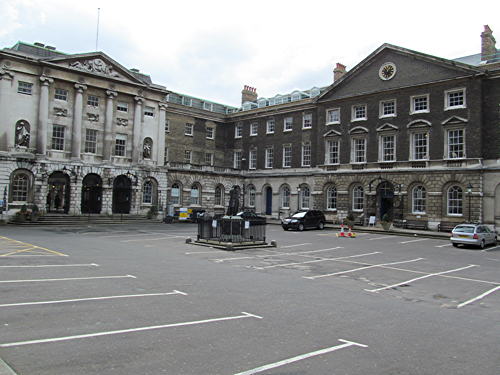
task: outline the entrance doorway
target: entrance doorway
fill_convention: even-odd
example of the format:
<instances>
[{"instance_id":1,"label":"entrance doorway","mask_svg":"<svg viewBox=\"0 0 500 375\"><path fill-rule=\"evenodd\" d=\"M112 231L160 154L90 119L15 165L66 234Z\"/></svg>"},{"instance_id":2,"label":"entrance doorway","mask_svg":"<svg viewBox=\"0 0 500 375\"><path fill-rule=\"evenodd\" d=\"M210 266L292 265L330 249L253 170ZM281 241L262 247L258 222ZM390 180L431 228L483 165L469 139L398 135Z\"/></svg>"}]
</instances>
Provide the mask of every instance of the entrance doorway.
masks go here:
<instances>
[{"instance_id":1,"label":"entrance doorway","mask_svg":"<svg viewBox=\"0 0 500 375\"><path fill-rule=\"evenodd\" d=\"M131 180L124 175L119 175L121 176L116 177L113 183L113 190L112 211L113 213L126 214L130 214L131 202L131 190L132 192L131 184Z\"/></svg>"},{"instance_id":2,"label":"entrance doorway","mask_svg":"<svg viewBox=\"0 0 500 375\"><path fill-rule=\"evenodd\" d=\"M70 185L69 176L60 171L52 173L49 177L48 182L48 191L46 201L46 208L47 212L52 213L62 213L66 214L69 212L70 202Z\"/></svg>"},{"instance_id":3,"label":"entrance doorway","mask_svg":"<svg viewBox=\"0 0 500 375\"><path fill-rule=\"evenodd\" d=\"M81 213L94 214L98 214L101 212L102 204L102 180L100 176L96 174L87 174L83 180L82 185Z\"/></svg>"},{"instance_id":4,"label":"entrance doorway","mask_svg":"<svg viewBox=\"0 0 500 375\"><path fill-rule=\"evenodd\" d=\"M387 181L383 181L385 182L380 183L377 189L377 205L378 207L379 219L382 220L386 214L391 221L393 217L394 193L394 188L392 184Z\"/></svg>"},{"instance_id":5,"label":"entrance doorway","mask_svg":"<svg viewBox=\"0 0 500 375\"><path fill-rule=\"evenodd\" d=\"M265 195L266 199L266 209L265 211L266 215L272 215L272 188L270 187L266 187L266 191Z\"/></svg>"}]
</instances>

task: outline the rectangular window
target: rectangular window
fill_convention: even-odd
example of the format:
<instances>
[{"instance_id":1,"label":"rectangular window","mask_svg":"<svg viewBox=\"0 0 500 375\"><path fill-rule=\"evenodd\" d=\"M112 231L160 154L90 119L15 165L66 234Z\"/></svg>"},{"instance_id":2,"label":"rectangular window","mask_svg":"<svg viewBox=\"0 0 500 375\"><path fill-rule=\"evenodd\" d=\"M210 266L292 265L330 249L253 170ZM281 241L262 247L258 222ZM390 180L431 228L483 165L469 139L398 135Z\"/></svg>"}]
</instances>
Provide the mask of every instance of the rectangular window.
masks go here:
<instances>
[{"instance_id":1,"label":"rectangular window","mask_svg":"<svg viewBox=\"0 0 500 375\"><path fill-rule=\"evenodd\" d=\"M208 111L212 111L212 103L210 103L204 102L203 105L203 109Z\"/></svg>"},{"instance_id":2,"label":"rectangular window","mask_svg":"<svg viewBox=\"0 0 500 375\"><path fill-rule=\"evenodd\" d=\"M266 132L267 134L271 134L274 133L275 129L275 120L273 119L268 119L266 123Z\"/></svg>"},{"instance_id":3,"label":"rectangular window","mask_svg":"<svg viewBox=\"0 0 500 375\"><path fill-rule=\"evenodd\" d=\"M366 139L364 138L353 138L352 141L352 157L351 159L353 163L365 163L366 161Z\"/></svg>"},{"instance_id":4,"label":"rectangular window","mask_svg":"<svg viewBox=\"0 0 500 375\"><path fill-rule=\"evenodd\" d=\"M312 165L311 164L311 144L309 143L304 143L302 146L302 153L301 164L303 167Z\"/></svg>"},{"instance_id":5,"label":"rectangular window","mask_svg":"<svg viewBox=\"0 0 500 375\"><path fill-rule=\"evenodd\" d=\"M214 139L214 128L212 127L207 127L206 130L206 138L209 139Z\"/></svg>"},{"instance_id":6,"label":"rectangular window","mask_svg":"<svg viewBox=\"0 0 500 375\"><path fill-rule=\"evenodd\" d=\"M191 98L185 97L184 97L182 101L182 104L186 106L191 106L192 102Z\"/></svg>"},{"instance_id":7,"label":"rectangular window","mask_svg":"<svg viewBox=\"0 0 500 375\"><path fill-rule=\"evenodd\" d=\"M256 169L257 167L257 149L253 149L249 151L249 169Z\"/></svg>"},{"instance_id":8,"label":"rectangular window","mask_svg":"<svg viewBox=\"0 0 500 375\"><path fill-rule=\"evenodd\" d=\"M450 90L445 92L445 110L459 108L464 108L466 107L465 96L465 89L457 89L455 90Z\"/></svg>"},{"instance_id":9,"label":"rectangular window","mask_svg":"<svg viewBox=\"0 0 500 375\"><path fill-rule=\"evenodd\" d=\"M128 112L128 103L122 102L117 102L117 108L116 106L117 111L124 112Z\"/></svg>"},{"instance_id":10,"label":"rectangular window","mask_svg":"<svg viewBox=\"0 0 500 375\"><path fill-rule=\"evenodd\" d=\"M52 140L52 144L51 146L52 150L64 150L64 139L65 127L60 125L54 125L53 127Z\"/></svg>"},{"instance_id":11,"label":"rectangular window","mask_svg":"<svg viewBox=\"0 0 500 375\"><path fill-rule=\"evenodd\" d=\"M84 152L86 153L90 153L95 154L97 150L97 130L91 129L86 129L85 143Z\"/></svg>"},{"instance_id":12,"label":"rectangular window","mask_svg":"<svg viewBox=\"0 0 500 375\"><path fill-rule=\"evenodd\" d=\"M87 100L87 104L88 106L97 107L99 106L99 97L92 95L88 95Z\"/></svg>"},{"instance_id":13,"label":"rectangular window","mask_svg":"<svg viewBox=\"0 0 500 375\"><path fill-rule=\"evenodd\" d=\"M185 126L185 130L184 134L187 136L193 136L193 124L189 123L186 123Z\"/></svg>"},{"instance_id":14,"label":"rectangular window","mask_svg":"<svg viewBox=\"0 0 500 375\"><path fill-rule=\"evenodd\" d=\"M289 145L283 145L283 168L290 168L292 165L292 145L288 144Z\"/></svg>"},{"instance_id":15,"label":"rectangular window","mask_svg":"<svg viewBox=\"0 0 500 375\"><path fill-rule=\"evenodd\" d=\"M396 102L393 98L392 100L381 101L380 103L379 110L379 116L380 118L391 117L395 117L396 115Z\"/></svg>"},{"instance_id":16,"label":"rectangular window","mask_svg":"<svg viewBox=\"0 0 500 375\"><path fill-rule=\"evenodd\" d=\"M451 159L464 158L465 156L465 151L464 130L462 129L457 129L453 130L449 130L447 133L448 147L448 153L447 157Z\"/></svg>"},{"instance_id":17,"label":"rectangular window","mask_svg":"<svg viewBox=\"0 0 500 375\"><path fill-rule=\"evenodd\" d=\"M126 154L126 144L127 136L125 135L117 134L115 142L115 156L119 156L124 157Z\"/></svg>"},{"instance_id":18,"label":"rectangular window","mask_svg":"<svg viewBox=\"0 0 500 375\"><path fill-rule=\"evenodd\" d=\"M55 94L54 99L65 101L67 101L68 97L68 91L64 89L56 88L55 90Z\"/></svg>"},{"instance_id":19,"label":"rectangular window","mask_svg":"<svg viewBox=\"0 0 500 375\"><path fill-rule=\"evenodd\" d=\"M18 81L18 88L17 92L20 93L30 95L32 94L32 90L33 84L31 83L20 81Z\"/></svg>"},{"instance_id":20,"label":"rectangular window","mask_svg":"<svg viewBox=\"0 0 500 375\"><path fill-rule=\"evenodd\" d=\"M258 133L258 123L255 122L250 124L250 136L256 136Z\"/></svg>"},{"instance_id":21,"label":"rectangular window","mask_svg":"<svg viewBox=\"0 0 500 375\"><path fill-rule=\"evenodd\" d=\"M233 158L233 165L234 169L241 169L242 155L242 151L234 151Z\"/></svg>"},{"instance_id":22,"label":"rectangular window","mask_svg":"<svg viewBox=\"0 0 500 375\"><path fill-rule=\"evenodd\" d=\"M191 163L192 159L192 154L191 150L185 150L184 153L184 162L187 163Z\"/></svg>"},{"instance_id":23,"label":"rectangular window","mask_svg":"<svg viewBox=\"0 0 500 375\"><path fill-rule=\"evenodd\" d=\"M167 119L165 121L165 133L169 133L170 131L170 121L171 120Z\"/></svg>"},{"instance_id":24,"label":"rectangular window","mask_svg":"<svg viewBox=\"0 0 500 375\"><path fill-rule=\"evenodd\" d=\"M265 168L273 168L274 160L274 152L273 148L266 148L265 153Z\"/></svg>"},{"instance_id":25,"label":"rectangular window","mask_svg":"<svg viewBox=\"0 0 500 375\"><path fill-rule=\"evenodd\" d=\"M284 119L284 127L283 131L285 132L294 130L293 129L293 117L288 117Z\"/></svg>"},{"instance_id":26,"label":"rectangular window","mask_svg":"<svg viewBox=\"0 0 500 375\"><path fill-rule=\"evenodd\" d=\"M167 147L165 147L164 159L164 163L168 163L169 161L169 148Z\"/></svg>"},{"instance_id":27,"label":"rectangular window","mask_svg":"<svg viewBox=\"0 0 500 375\"><path fill-rule=\"evenodd\" d=\"M154 117L154 108L149 106L146 106L144 110L144 116L153 117Z\"/></svg>"},{"instance_id":28,"label":"rectangular window","mask_svg":"<svg viewBox=\"0 0 500 375\"><path fill-rule=\"evenodd\" d=\"M379 142L380 151L379 160L384 162L388 162L395 161L395 136L393 135L386 135L380 137Z\"/></svg>"},{"instance_id":29,"label":"rectangular window","mask_svg":"<svg viewBox=\"0 0 500 375\"><path fill-rule=\"evenodd\" d=\"M312 114L304 114L303 117L303 129L308 129L312 128Z\"/></svg>"},{"instance_id":30,"label":"rectangular window","mask_svg":"<svg viewBox=\"0 0 500 375\"><path fill-rule=\"evenodd\" d=\"M325 150L325 164L339 164L339 141L337 140L328 140L326 141Z\"/></svg>"},{"instance_id":31,"label":"rectangular window","mask_svg":"<svg viewBox=\"0 0 500 375\"><path fill-rule=\"evenodd\" d=\"M367 119L367 106L365 105L354 105L356 106L352 106L352 118L351 116L352 121L356 121L365 120Z\"/></svg>"},{"instance_id":32,"label":"rectangular window","mask_svg":"<svg viewBox=\"0 0 500 375\"><path fill-rule=\"evenodd\" d=\"M213 165L214 156L213 153L205 153L205 164L211 166Z\"/></svg>"},{"instance_id":33,"label":"rectangular window","mask_svg":"<svg viewBox=\"0 0 500 375\"><path fill-rule=\"evenodd\" d=\"M235 125L235 138L240 138L242 137L243 129L242 123L238 123L236 124Z\"/></svg>"},{"instance_id":34,"label":"rectangular window","mask_svg":"<svg viewBox=\"0 0 500 375\"><path fill-rule=\"evenodd\" d=\"M326 112L326 123L327 125L334 124L339 124L340 122L340 108L334 108L332 109L328 109Z\"/></svg>"},{"instance_id":35,"label":"rectangular window","mask_svg":"<svg viewBox=\"0 0 500 375\"><path fill-rule=\"evenodd\" d=\"M412 139L412 152L413 160L428 160L428 133L415 133L411 135Z\"/></svg>"},{"instance_id":36,"label":"rectangular window","mask_svg":"<svg viewBox=\"0 0 500 375\"><path fill-rule=\"evenodd\" d=\"M419 96L412 96L411 99L411 113L424 113L429 112L429 95L421 95Z\"/></svg>"}]
</instances>

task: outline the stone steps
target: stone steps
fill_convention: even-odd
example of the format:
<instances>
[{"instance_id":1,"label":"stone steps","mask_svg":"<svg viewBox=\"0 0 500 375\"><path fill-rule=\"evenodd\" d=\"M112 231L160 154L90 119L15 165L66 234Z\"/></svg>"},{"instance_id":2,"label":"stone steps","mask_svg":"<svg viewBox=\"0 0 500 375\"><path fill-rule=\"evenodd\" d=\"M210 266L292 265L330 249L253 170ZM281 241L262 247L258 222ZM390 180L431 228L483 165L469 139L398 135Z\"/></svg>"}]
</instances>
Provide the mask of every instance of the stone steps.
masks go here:
<instances>
[{"instance_id":1,"label":"stone steps","mask_svg":"<svg viewBox=\"0 0 500 375\"><path fill-rule=\"evenodd\" d=\"M86 215L76 216L67 215L47 214L39 217L37 221L33 222L32 221L16 222L9 222L9 224L16 225L30 226L51 225L58 225L62 226L75 225L100 224L142 224L146 223L159 222L159 219L149 219L145 216L139 215L122 215L116 214L112 216L96 215L84 216Z\"/></svg>"}]
</instances>

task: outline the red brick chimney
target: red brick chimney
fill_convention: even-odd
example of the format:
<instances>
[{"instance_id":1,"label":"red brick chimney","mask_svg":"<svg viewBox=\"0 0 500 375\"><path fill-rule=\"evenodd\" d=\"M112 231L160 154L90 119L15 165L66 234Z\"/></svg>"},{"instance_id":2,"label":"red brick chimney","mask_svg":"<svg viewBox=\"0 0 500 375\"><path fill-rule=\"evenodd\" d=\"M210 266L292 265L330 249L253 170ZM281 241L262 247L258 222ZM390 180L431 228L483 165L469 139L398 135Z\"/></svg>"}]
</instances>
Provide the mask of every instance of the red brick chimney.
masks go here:
<instances>
[{"instance_id":1,"label":"red brick chimney","mask_svg":"<svg viewBox=\"0 0 500 375\"><path fill-rule=\"evenodd\" d=\"M481 34L481 41L482 39L481 48L481 61L485 61L490 60L494 58L496 54L496 47L495 45L496 41L493 35L492 31L488 25L484 25L484 30Z\"/></svg>"},{"instance_id":2,"label":"red brick chimney","mask_svg":"<svg viewBox=\"0 0 500 375\"><path fill-rule=\"evenodd\" d=\"M245 102L249 101L252 102L256 102L258 97L258 95L256 89L247 85L245 85L244 88L241 93L242 93L242 104Z\"/></svg>"},{"instance_id":3,"label":"red brick chimney","mask_svg":"<svg viewBox=\"0 0 500 375\"><path fill-rule=\"evenodd\" d=\"M337 63L335 68L333 71L334 74L333 79L334 82L338 81L341 77L345 75L346 71L346 66L340 63Z\"/></svg>"}]
</instances>

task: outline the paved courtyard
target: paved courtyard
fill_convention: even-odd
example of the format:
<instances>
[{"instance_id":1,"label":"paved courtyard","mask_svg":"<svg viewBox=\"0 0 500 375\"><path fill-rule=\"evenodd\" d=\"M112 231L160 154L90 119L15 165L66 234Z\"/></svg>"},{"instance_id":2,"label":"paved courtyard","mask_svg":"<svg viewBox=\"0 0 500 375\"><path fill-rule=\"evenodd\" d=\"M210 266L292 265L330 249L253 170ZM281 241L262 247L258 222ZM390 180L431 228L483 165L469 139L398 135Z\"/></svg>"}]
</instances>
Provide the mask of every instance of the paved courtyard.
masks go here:
<instances>
[{"instance_id":1,"label":"paved courtyard","mask_svg":"<svg viewBox=\"0 0 500 375\"><path fill-rule=\"evenodd\" d=\"M360 232L357 238L336 238L334 230L285 232L277 225L268 225L268 240L277 240L277 248L253 249L230 252L184 243L187 237L195 238L196 226L192 224L155 224L138 226L92 226L69 228L54 227L40 228L0 227L0 357L18 374L274 374L381 374L470 374L497 375L500 367L499 345L500 287L500 246L484 250L453 248L448 240Z\"/></svg>"}]
</instances>

